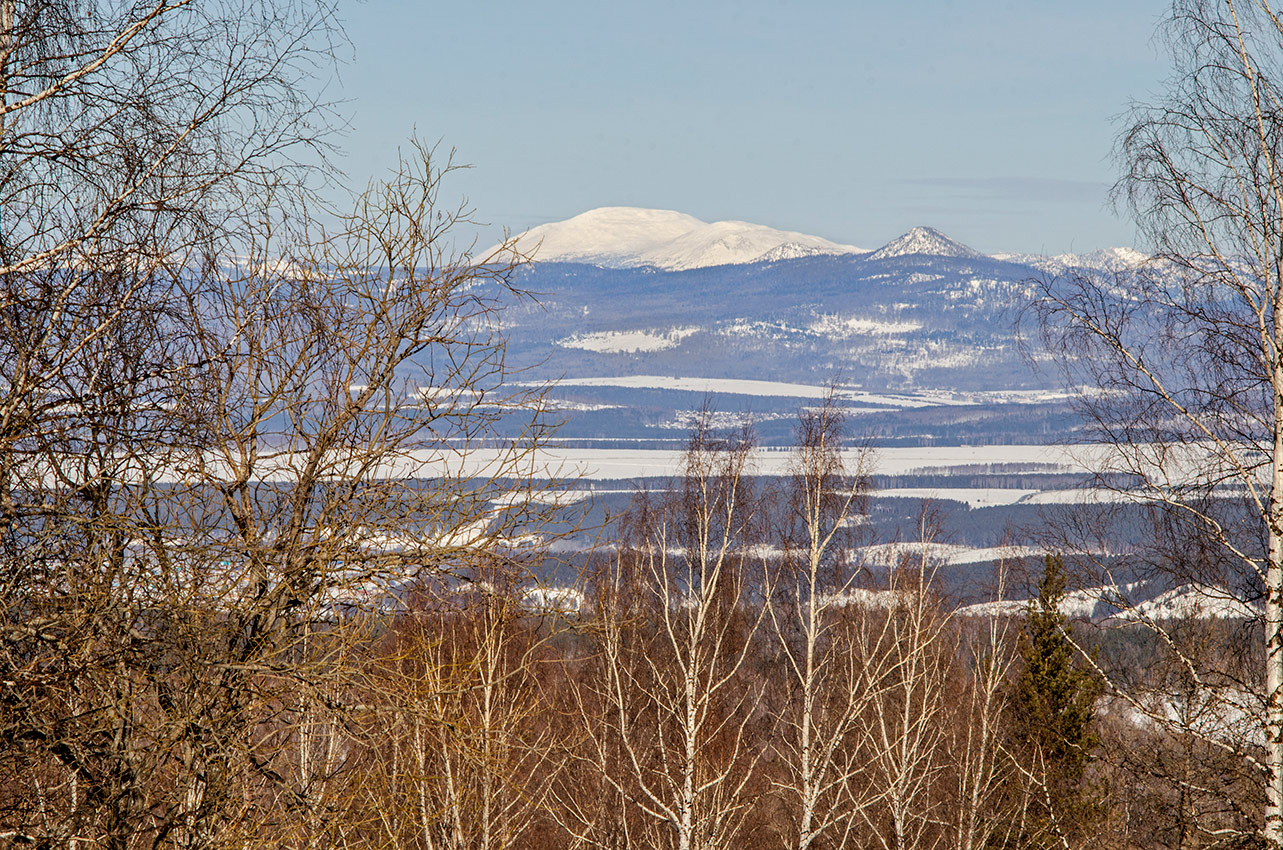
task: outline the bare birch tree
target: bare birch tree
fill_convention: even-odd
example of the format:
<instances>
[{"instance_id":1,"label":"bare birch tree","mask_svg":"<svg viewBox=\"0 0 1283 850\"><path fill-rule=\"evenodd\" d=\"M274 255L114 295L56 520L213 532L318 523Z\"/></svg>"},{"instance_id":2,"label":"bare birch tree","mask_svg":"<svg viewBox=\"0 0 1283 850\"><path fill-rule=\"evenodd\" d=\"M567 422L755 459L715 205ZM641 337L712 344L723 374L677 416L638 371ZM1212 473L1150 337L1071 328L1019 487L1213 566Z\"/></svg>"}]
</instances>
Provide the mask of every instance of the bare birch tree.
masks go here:
<instances>
[{"instance_id":1,"label":"bare birch tree","mask_svg":"<svg viewBox=\"0 0 1283 850\"><path fill-rule=\"evenodd\" d=\"M749 474L750 444L745 434L721 439L713 434L706 414L696 427L686 454L684 475L657 503L643 500L637 519L637 538L622 546L598 593L596 635L597 668L578 697L585 723L584 759L601 767L599 782L624 804L626 823L614 828L600 809L583 806L571 788L561 795L562 824L576 840L588 845L673 847L679 850L708 850L736 846L738 829L749 807L748 792L761 751L749 729L758 718L759 685L749 670L764 612L763 581L754 526L759 520Z\"/></svg>"},{"instance_id":2,"label":"bare birch tree","mask_svg":"<svg viewBox=\"0 0 1283 850\"><path fill-rule=\"evenodd\" d=\"M944 773L947 766L946 699L949 669L954 656L949 617L931 591L931 580L937 566L932 548L933 534L924 516L920 539L892 570L887 585L888 601L882 615L886 627L876 631L877 640L864 650L868 656L890 666L889 676L870 705L868 749L874 784L879 798L877 806L861 805L857 811L880 846L889 850L929 850L945 841L943 801Z\"/></svg>"},{"instance_id":3,"label":"bare birch tree","mask_svg":"<svg viewBox=\"0 0 1283 850\"><path fill-rule=\"evenodd\" d=\"M1008 692L1015 659L1009 618L1002 616L999 608L963 641L963 660L968 671L965 700L955 710L953 747L957 764L956 848L963 850L1009 846L1021 833L1026 816L1027 801L1020 784L1014 781L1019 774L1011 753L1003 747ZM1000 605L1004 597L1006 566L1000 563L998 581L992 600Z\"/></svg>"},{"instance_id":4,"label":"bare birch tree","mask_svg":"<svg viewBox=\"0 0 1283 850\"><path fill-rule=\"evenodd\" d=\"M777 750L786 775L776 781L792 824L787 845L803 850L816 844L843 843L860 823L858 812L876 797L863 745L870 706L886 683L888 655L877 650L876 625L863 616L858 579L862 570L852 546L867 510L868 454L861 454L857 470L847 473L842 460L843 416L831 396L819 410L803 410L797 430L796 456L786 495L781 570L770 615L771 632L778 643L789 687L781 702Z\"/></svg>"},{"instance_id":5,"label":"bare birch tree","mask_svg":"<svg viewBox=\"0 0 1283 850\"><path fill-rule=\"evenodd\" d=\"M1104 278L1080 275L1044 285L1039 309L1053 344L1064 344L1072 382L1104 391L1082 399L1095 439L1110 447L1101 471L1124 474L1131 496L1155 504L1155 528L1178 546L1150 551L1148 562L1189 589L1203 607L1238 607L1236 614L1256 621L1254 663L1206 668L1161 621L1141 616L1209 698L1229 714L1245 711L1261 723L1255 745L1224 731L1206 730L1205 740L1254 773L1264 796L1257 835L1269 848L1283 847L1283 349L1283 88L1283 20L1265 0L1175 0L1164 30L1175 60L1175 74L1162 101L1136 106L1119 144L1125 173L1117 188L1158 253L1148 269ZM1121 688L1114 692L1161 725L1167 709ZM1123 608L1137 608L1124 591L1127 577L1110 575L1110 563L1099 563L1101 575Z\"/></svg>"},{"instance_id":6,"label":"bare birch tree","mask_svg":"<svg viewBox=\"0 0 1283 850\"><path fill-rule=\"evenodd\" d=\"M537 826L562 748L557 725L548 721L555 708L545 702L540 680L556 680L546 653L549 621L532 616L519 607L524 575L497 565L478 583L426 582L392 634L390 651L374 664L374 700L380 704L360 741L374 759L361 769L361 799L388 844L412 843L432 850L493 849L527 845Z\"/></svg>"}]
</instances>

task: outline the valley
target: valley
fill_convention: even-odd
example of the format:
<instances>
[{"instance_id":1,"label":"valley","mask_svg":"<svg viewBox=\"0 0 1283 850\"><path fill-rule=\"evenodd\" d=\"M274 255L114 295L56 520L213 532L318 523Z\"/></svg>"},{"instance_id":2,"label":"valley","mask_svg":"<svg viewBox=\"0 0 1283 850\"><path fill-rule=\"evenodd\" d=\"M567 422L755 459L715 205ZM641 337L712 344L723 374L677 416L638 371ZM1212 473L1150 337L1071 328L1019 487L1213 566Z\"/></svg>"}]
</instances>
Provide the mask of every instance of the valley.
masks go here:
<instances>
[{"instance_id":1,"label":"valley","mask_svg":"<svg viewBox=\"0 0 1283 850\"><path fill-rule=\"evenodd\" d=\"M681 470L682 452L699 416L723 431L749 424L755 437L752 473L776 481L789 473L799 411L816 408L829 394L846 419L849 446L866 446L872 491L868 531L871 574L892 566L876 547L921 540L923 510L938 518L939 586L960 604L977 604L993 592L995 573L1054 546L1048 524L1067 509L1111 518L1111 562L1126 573L1126 555L1143 534L1144 497L1087 489L1101 451L1078 444L1091 441L1054 356L1042 348L1035 324L1025 314L1036 281L1048 275L1107 274L1128 269L1144 257L1131 249L1109 249L1082 256L984 255L931 228L917 228L873 251L740 222L704 223L679 213L614 207L537 228L517 242L536 259L519 272L518 285L534 299L504 312L509 364L525 388L547 385L550 413L562 424L531 462L545 476L563 475L575 482L565 497L593 504L587 530L557 544L563 554L592 550L597 527L624 512L637 488L663 488ZM1030 588L1011 581L1004 593L1018 598ZM849 448L848 469L858 462L856 448Z\"/></svg>"}]
</instances>

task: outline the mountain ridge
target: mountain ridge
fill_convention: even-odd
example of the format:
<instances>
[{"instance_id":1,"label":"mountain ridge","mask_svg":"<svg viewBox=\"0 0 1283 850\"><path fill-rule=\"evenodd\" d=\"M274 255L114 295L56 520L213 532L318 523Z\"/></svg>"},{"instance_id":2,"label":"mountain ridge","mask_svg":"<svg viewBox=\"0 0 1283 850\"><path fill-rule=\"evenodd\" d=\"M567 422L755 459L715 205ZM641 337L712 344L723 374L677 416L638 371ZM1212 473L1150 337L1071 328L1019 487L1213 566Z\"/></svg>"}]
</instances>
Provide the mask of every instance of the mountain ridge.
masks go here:
<instances>
[{"instance_id":1,"label":"mountain ridge","mask_svg":"<svg viewBox=\"0 0 1283 850\"><path fill-rule=\"evenodd\" d=\"M873 261L892 260L915 255L966 260L988 259L1014 263L1055 274L1078 268L1114 272L1140 265L1147 257L1133 248L1111 247L1080 254L1045 255L1014 252L982 253L929 226L917 226L873 251L805 234L737 220L706 222L687 214L670 210L618 206L595 208L565 220L538 225L515 238L516 250L540 263L580 263L610 269L651 268L665 272L684 271L728 265L749 265L823 256L846 257Z\"/></svg>"}]
</instances>

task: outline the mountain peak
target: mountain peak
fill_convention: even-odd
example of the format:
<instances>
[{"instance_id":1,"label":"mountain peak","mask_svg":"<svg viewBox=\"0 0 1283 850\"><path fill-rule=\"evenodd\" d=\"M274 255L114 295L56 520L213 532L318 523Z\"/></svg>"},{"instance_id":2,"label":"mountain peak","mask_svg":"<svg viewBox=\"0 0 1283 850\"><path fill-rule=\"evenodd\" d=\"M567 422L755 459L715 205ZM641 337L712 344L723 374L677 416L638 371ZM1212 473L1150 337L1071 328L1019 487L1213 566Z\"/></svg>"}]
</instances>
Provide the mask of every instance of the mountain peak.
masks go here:
<instances>
[{"instance_id":1,"label":"mountain peak","mask_svg":"<svg viewBox=\"0 0 1283 850\"><path fill-rule=\"evenodd\" d=\"M916 227L887 244L870 255L869 259L878 260L917 254L924 255L969 258L969 259L982 258L984 255L948 237L936 229L928 227Z\"/></svg>"},{"instance_id":2,"label":"mountain peak","mask_svg":"<svg viewBox=\"0 0 1283 850\"><path fill-rule=\"evenodd\" d=\"M536 260L582 262L617 268L651 266L669 271L721 265L762 262L818 254L865 253L860 249L808 235L740 221L707 222L679 212L627 207L604 207L586 212L564 221L538 225L519 237L519 248L524 251L536 250Z\"/></svg>"}]
</instances>

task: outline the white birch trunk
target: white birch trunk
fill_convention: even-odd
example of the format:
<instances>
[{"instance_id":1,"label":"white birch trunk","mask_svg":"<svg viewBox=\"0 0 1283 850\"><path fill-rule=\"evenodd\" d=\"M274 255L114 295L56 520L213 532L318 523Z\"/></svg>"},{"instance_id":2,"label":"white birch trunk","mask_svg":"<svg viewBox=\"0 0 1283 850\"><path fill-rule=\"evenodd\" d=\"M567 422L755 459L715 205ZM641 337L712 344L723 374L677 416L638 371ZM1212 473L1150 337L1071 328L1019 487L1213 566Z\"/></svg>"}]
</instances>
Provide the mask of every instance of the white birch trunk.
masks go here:
<instances>
[{"instance_id":1,"label":"white birch trunk","mask_svg":"<svg viewBox=\"0 0 1283 850\"><path fill-rule=\"evenodd\" d=\"M1268 543L1265 589L1266 737L1267 741L1266 764L1267 779L1264 836L1268 847L1277 850L1283 846L1283 362L1279 361L1278 342L1283 339L1283 302L1277 301L1277 291L1273 317L1275 353L1272 375L1273 401L1274 405L1272 475L1267 523Z\"/></svg>"}]
</instances>

